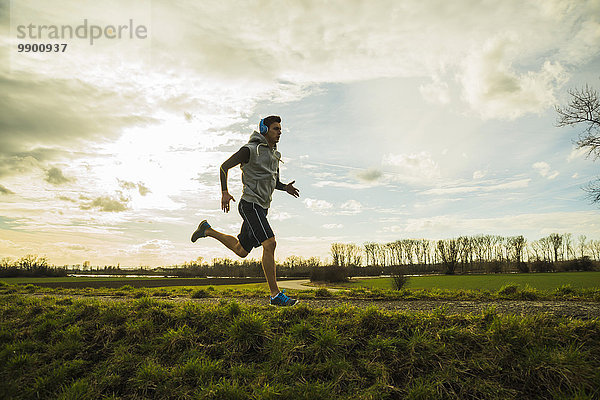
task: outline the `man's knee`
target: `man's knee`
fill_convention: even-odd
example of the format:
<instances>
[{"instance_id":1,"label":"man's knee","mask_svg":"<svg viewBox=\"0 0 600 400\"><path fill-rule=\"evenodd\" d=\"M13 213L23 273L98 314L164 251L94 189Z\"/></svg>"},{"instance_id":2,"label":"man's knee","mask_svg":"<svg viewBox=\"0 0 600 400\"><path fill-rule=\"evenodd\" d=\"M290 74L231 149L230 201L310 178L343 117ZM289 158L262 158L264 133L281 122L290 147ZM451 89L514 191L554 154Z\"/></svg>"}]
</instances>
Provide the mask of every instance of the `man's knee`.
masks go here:
<instances>
[{"instance_id":1,"label":"man's knee","mask_svg":"<svg viewBox=\"0 0 600 400\"><path fill-rule=\"evenodd\" d=\"M236 254L242 258L246 258L248 256L249 252L247 252L239 242L238 242L235 250Z\"/></svg>"},{"instance_id":2,"label":"man's knee","mask_svg":"<svg viewBox=\"0 0 600 400\"><path fill-rule=\"evenodd\" d=\"M276 247L276 242L275 237L271 237L263 242L262 243L263 248L265 251L274 252Z\"/></svg>"}]
</instances>

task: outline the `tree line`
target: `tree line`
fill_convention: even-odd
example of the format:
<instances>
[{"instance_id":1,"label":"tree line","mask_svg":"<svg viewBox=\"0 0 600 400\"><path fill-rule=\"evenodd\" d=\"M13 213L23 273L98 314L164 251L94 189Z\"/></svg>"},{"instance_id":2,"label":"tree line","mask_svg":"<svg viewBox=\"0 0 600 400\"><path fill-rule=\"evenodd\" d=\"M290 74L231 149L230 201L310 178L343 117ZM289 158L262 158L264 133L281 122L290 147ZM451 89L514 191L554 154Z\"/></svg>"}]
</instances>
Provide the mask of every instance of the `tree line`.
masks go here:
<instances>
[{"instance_id":1,"label":"tree line","mask_svg":"<svg viewBox=\"0 0 600 400\"><path fill-rule=\"evenodd\" d=\"M522 235L506 237L495 235L460 236L456 238L438 240L420 239L402 239L387 243L368 242L361 246L353 243L331 243L331 260L323 261L317 257L305 258L293 255L288 257L282 262L277 262L277 277L299 278L312 277L316 280L329 268L345 276L370 276L404 274L444 273L449 274L464 273L535 272L591 270L600 266L600 240L589 240L582 234L575 241L572 234L553 233L545 237L529 242ZM14 261L8 258L0 259L0 277L21 276L64 276L71 274L156 275L182 277L264 277L260 260L252 259L234 260L227 258L215 258L208 262L201 257L178 265L156 267L122 268L118 266L93 267L88 260L79 265L58 267L50 266L46 257L28 255Z\"/></svg>"},{"instance_id":2,"label":"tree line","mask_svg":"<svg viewBox=\"0 0 600 400\"><path fill-rule=\"evenodd\" d=\"M68 272L66 267L57 267L49 265L47 258L34 255L27 255L15 260L5 257L0 260L0 277L32 277L45 276L56 277L67 276Z\"/></svg>"},{"instance_id":3,"label":"tree line","mask_svg":"<svg viewBox=\"0 0 600 400\"><path fill-rule=\"evenodd\" d=\"M531 270L554 270L550 264L566 263L570 261L579 260L589 267L591 261L600 261L600 240L588 240L585 235L580 235L576 242L570 233L553 233L530 243L522 235L506 237L495 235L477 235L438 240L420 239L403 239L387 243L368 242L361 247L355 244L333 243L330 250L333 265L344 267L377 266L381 267L394 266L405 266L416 272L428 266L443 266L445 273L455 273L459 268L461 273L478 271L495 272L499 270L514 270L527 273Z\"/></svg>"}]
</instances>

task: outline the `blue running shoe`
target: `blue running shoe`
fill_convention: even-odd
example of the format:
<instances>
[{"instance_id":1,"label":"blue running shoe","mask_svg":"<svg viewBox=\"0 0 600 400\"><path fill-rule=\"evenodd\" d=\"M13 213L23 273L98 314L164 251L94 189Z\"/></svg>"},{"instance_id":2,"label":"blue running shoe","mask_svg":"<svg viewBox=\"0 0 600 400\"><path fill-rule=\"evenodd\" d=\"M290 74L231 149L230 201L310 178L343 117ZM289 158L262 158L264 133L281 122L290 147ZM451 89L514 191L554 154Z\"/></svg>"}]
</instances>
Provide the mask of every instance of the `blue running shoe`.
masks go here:
<instances>
[{"instance_id":1,"label":"blue running shoe","mask_svg":"<svg viewBox=\"0 0 600 400\"><path fill-rule=\"evenodd\" d=\"M206 229L210 228L211 227L207 220L203 220L199 225L197 229L193 234L190 241L195 242L198 238L202 238L206 237Z\"/></svg>"},{"instance_id":2,"label":"blue running shoe","mask_svg":"<svg viewBox=\"0 0 600 400\"><path fill-rule=\"evenodd\" d=\"M284 288L277 296L273 297L270 298L270 305L277 306L292 306L296 304L297 300L291 298L284 294L285 290Z\"/></svg>"}]
</instances>

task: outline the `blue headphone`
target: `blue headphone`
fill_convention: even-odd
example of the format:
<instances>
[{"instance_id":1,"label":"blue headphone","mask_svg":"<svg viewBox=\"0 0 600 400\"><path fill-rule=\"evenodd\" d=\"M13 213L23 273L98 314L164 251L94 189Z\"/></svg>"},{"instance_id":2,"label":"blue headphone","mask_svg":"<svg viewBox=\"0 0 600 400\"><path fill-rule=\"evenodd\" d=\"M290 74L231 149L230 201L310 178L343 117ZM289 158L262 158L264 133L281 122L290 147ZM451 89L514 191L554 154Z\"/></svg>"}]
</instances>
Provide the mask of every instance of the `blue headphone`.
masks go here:
<instances>
[{"instance_id":1,"label":"blue headphone","mask_svg":"<svg viewBox=\"0 0 600 400\"><path fill-rule=\"evenodd\" d=\"M265 124L264 122L264 118L260 120L259 126L259 130L262 135L266 134L268 130L268 128Z\"/></svg>"}]
</instances>

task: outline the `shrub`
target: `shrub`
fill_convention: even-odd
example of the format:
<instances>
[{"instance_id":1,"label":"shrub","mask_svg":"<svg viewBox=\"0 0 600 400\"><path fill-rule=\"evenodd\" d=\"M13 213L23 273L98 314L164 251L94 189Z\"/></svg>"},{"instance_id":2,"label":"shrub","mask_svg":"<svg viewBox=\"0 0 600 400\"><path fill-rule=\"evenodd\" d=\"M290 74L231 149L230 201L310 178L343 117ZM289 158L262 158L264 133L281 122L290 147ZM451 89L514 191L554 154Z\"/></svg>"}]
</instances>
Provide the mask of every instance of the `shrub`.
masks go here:
<instances>
[{"instance_id":1,"label":"shrub","mask_svg":"<svg viewBox=\"0 0 600 400\"><path fill-rule=\"evenodd\" d=\"M401 273L396 273L392 275L392 286L394 290L399 290L403 289L406 284L408 283L409 277L408 277Z\"/></svg>"},{"instance_id":2,"label":"shrub","mask_svg":"<svg viewBox=\"0 0 600 400\"><path fill-rule=\"evenodd\" d=\"M311 269L310 278L311 282L327 282L331 283L338 282L344 282L348 281L348 272L346 267L336 266L324 266L322 267L315 267Z\"/></svg>"},{"instance_id":3,"label":"shrub","mask_svg":"<svg viewBox=\"0 0 600 400\"><path fill-rule=\"evenodd\" d=\"M549 272L554 270L553 264L550 262L539 260L535 261L534 260L532 267L533 271L538 272Z\"/></svg>"},{"instance_id":4,"label":"shrub","mask_svg":"<svg viewBox=\"0 0 600 400\"><path fill-rule=\"evenodd\" d=\"M502 263L499 261L496 260L489 263L488 262L487 269L489 273L501 273L502 271Z\"/></svg>"},{"instance_id":5,"label":"shrub","mask_svg":"<svg viewBox=\"0 0 600 400\"><path fill-rule=\"evenodd\" d=\"M530 271L528 264L525 262L518 262L517 264L517 268L519 272L524 273L529 273Z\"/></svg>"},{"instance_id":6,"label":"shrub","mask_svg":"<svg viewBox=\"0 0 600 400\"><path fill-rule=\"evenodd\" d=\"M587 255L583 257L576 260L576 269L580 271L591 271L595 270L593 261Z\"/></svg>"}]
</instances>

